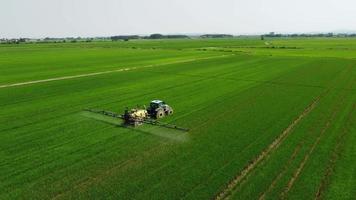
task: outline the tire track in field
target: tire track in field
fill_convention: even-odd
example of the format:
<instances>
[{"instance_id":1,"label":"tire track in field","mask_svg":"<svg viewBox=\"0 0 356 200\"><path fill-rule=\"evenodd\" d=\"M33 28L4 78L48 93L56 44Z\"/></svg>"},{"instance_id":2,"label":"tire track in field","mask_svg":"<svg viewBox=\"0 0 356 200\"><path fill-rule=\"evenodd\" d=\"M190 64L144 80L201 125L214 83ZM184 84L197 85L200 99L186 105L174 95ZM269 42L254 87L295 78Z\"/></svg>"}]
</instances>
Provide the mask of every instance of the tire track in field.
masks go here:
<instances>
[{"instance_id":1,"label":"tire track in field","mask_svg":"<svg viewBox=\"0 0 356 200\"><path fill-rule=\"evenodd\" d=\"M351 110L347 116L346 122L342 130L342 133L337 140L337 143L334 149L332 154L331 159L329 162L323 177L318 188L317 193L316 191L314 200L317 200L322 199L322 196L324 192L328 186L330 180L330 176L333 174L337 160L338 160L343 149L342 150L342 145L345 140L346 135L350 132L346 129L347 125L350 121L351 124L351 117L353 113L356 109L356 103L353 103L352 109ZM350 87L352 90L352 82Z\"/></svg>"},{"instance_id":2,"label":"tire track in field","mask_svg":"<svg viewBox=\"0 0 356 200\"><path fill-rule=\"evenodd\" d=\"M332 123L345 100L348 93L345 93L340 97L338 102L333 109L331 114L328 118L327 121L321 131L319 135L315 141L312 145L310 149L306 154L304 158L300 164L290 180L289 181L285 189L285 190L280 193L280 198L282 199L286 199L287 194L293 186L295 182L299 177L299 176L304 168L311 155L314 151L318 145L320 141L325 134L331 123ZM331 90L329 89L328 93Z\"/></svg>"},{"instance_id":3,"label":"tire track in field","mask_svg":"<svg viewBox=\"0 0 356 200\"><path fill-rule=\"evenodd\" d=\"M194 186L192 190L188 193L181 197L182 200L184 198L196 188L203 184L204 183L198 183L198 184ZM215 78L228 81L244 81L244 80L226 79L222 78L222 79L218 76ZM240 153L242 153L256 142L253 142L248 145L241 150ZM250 100L258 97L264 94L265 90L261 93L258 94L260 95L255 95L248 100L246 100L251 102ZM250 81L258 85L262 85L265 83L261 81ZM209 176L208 174L209 180L213 175L213 173L212 172ZM204 124L206 124L210 123L209 119L208 121L204 122ZM232 162L229 162L225 164L224 167L230 163ZM279 86L281 84L274 84L272 85L277 85ZM255 140L255 141L259 141L258 140L260 137ZM219 119L222 117L215 117ZM243 102L245 103L249 104L251 103ZM224 114L224 113L220 115L223 116ZM197 76L194 75L192 76L195 77ZM202 76L198 76L197 77L201 77ZM182 75L184 75L183 73ZM278 78L277 76L276 78ZM297 84L296 86L298 86ZM242 105L244 105L243 103ZM215 119L214 121L216 121Z\"/></svg>"},{"instance_id":4,"label":"tire track in field","mask_svg":"<svg viewBox=\"0 0 356 200\"><path fill-rule=\"evenodd\" d=\"M270 185L267 190L266 190L260 195L259 200L261 200L265 199L265 198L268 193L268 192L272 191L277 183L283 176L288 170L291 165L291 164L294 160L302 147L304 145L305 141L306 138L304 136L303 140L298 143L295 148L294 151L287 162L282 170L275 178ZM313 126L310 131L310 132L314 132L317 127L315 126Z\"/></svg>"},{"instance_id":5,"label":"tire track in field","mask_svg":"<svg viewBox=\"0 0 356 200\"><path fill-rule=\"evenodd\" d=\"M247 176L250 171L254 169L259 162L269 155L270 152L278 147L281 143L292 130L294 126L296 126L298 122L312 111L316 106L319 102L321 98L329 93L333 87L333 85L332 85L325 90L310 104L298 118L290 124L288 128L284 130L282 134L264 151L254 160L250 162L250 164L245 167L243 171L240 172L238 176L230 182L231 183L227 186L225 188L219 195L214 198L216 199L226 199L229 195L230 197L231 193L238 184Z\"/></svg>"},{"instance_id":6,"label":"tire track in field","mask_svg":"<svg viewBox=\"0 0 356 200\"><path fill-rule=\"evenodd\" d=\"M192 62L217 58L231 56L236 54L229 54L230 55L209 56L211 57L195 58L189 59L170 62L159 64L155 64L147 65L139 67L131 67L118 69L99 72L88 73L84 74L75 75L59 77L52 78L39 80L15 83L10 84L0 85L0 89L2 88L6 88L20 86L31 85L41 83L56 81L72 79L94 76L113 73L128 71L136 70L139 69L155 67L169 65L173 64L186 63Z\"/></svg>"},{"instance_id":7,"label":"tire track in field","mask_svg":"<svg viewBox=\"0 0 356 200\"><path fill-rule=\"evenodd\" d=\"M298 154L301 148L301 145L298 145L294 150L292 154L292 155L284 166L282 170L272 182L268 188L267 190L266 190L260 195L259 200L264 200L268 192L269 192L273 189L277 182L281 179L288 169L295 158Z\"/></svg>"},{"instance_id":8,"label":"tire track in field","mask_svg":"<svg viewBox=\"0 0 356 200\"><path fill-rule=\"evenodd\" d=\"M345 140L346 135L349 133L345 126L347 126L346 124L343 128L343 132L342 133L339 137L337 141L337 143L334 149L330 160L325 172L322 180L321 181L317 191L314 199L317 200L321 199L322 195L326 188L328 183L329 183L329 178L332 174L334 170L337 160L340 156L342 149L342 145ZM353 106L352 110L348 115L347 123L351 121L351 116L354 111L355 111L356 105L356 104L353 104Z\"/></svg>"},{"instance_id":9,"label":"tire track in field","mask_svg":"<svg viewBox=\"0 0 356 200\"><path fill-rule=\"evenodd\" d=\"M267 194L274 188L276 184L283 176L287 171L289 166L290 166L291 162L295 159L297 152L295 151L299 151L304 142L305 142L305 137L304 140L299 142L299 143L296 147L293 153L283 168L279 173L274 179L267 189L263 192L261 194L259 197L259 200L264 200ZM315 131L316 127L317 126L315 126L311 128L311 132ZM332 88L336 89L336 87L329 87L329 91ZM349 90L346 88L342 88L342 90Z\"/></svg>"},{"instance_id":10,"label":"tire track in field","mask_svg":"<svg viewBox=\"0 0 356 200\"><path fill-rule=\"evenodd\" d=\"M266 190L260 195L259 200L261 200L265 199L265 198L268 193L268 192L272 191L277 183L283 176L288 170L295 158L304 144L306 139L304 136L303 140L298 143L295 148L294 151L287 162L282 170L275 178L270 185L267 190ZM314 132L315 131L317 127L315 126L313 126L310 131L310 132Z\"/></svg>"},{"instance_id":11,"label":"tire track in field","mask_svg":"<svg viewBox=\"0 0 356 200\"><path fill-rule=\"evenodd\" d=\"M252 170L265 158L274 150L279 147L279 146L283 141L292 131L297 124L314 109L319 102L321 98L324 93L320 94L315 100L313 100L311 104L305 108L303 112L277 137L274 141L253 160L234 178L230 181L228 185L214 198L215 200L226 199L231 193L234 189Z\"/></svg>"},{"instance_id":12,"label":"tire track in field","mask_svg":"<svg viewBox=\"0 0 356 200\"><path fill-rule=\"evenodd\" d=\"M329 127L331 123L331 119L329 119L323 128L321 132L321 133L313 144L311 148L307 153L297 169L290 180L289 181L285 190L280 194L280 198L282 199L286 199L286 196L287 194L293 186L295 182L298 178L300 174L304 168L305 165L309 159L311 154L312 154L319 143L322 137L325 133L326 131Z\"/></svg>"}]
</instances>

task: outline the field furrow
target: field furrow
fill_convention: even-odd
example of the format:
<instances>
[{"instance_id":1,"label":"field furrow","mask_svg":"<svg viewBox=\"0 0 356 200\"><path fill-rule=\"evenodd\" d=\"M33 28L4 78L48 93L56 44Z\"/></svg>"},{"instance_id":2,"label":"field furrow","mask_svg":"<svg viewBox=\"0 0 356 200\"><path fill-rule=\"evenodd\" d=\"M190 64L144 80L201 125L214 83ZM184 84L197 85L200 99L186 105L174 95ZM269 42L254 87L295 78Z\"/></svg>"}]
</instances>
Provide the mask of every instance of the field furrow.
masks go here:
<instances>
[{"instance_id":1,"label":"field furrow","mask_svg":"<svg viewBox=\"0 0 356 200\"><path fill-rule=\"evenodd\" d=\"M152 40L131 40L127 42L112 42L0 45L0 199L261 199L352 199L356 194L355 128L356 68L354 41L328 39L295 39L262 41L258 38L235 38L228 39ZM162 99L174 108L174 114L159 120L190 129L186 132L146 124L138 127L124 126L122 120L84 111L88 108L123 113L126 107L147 106L153 99Z\"/></svg>"}]
</instances>

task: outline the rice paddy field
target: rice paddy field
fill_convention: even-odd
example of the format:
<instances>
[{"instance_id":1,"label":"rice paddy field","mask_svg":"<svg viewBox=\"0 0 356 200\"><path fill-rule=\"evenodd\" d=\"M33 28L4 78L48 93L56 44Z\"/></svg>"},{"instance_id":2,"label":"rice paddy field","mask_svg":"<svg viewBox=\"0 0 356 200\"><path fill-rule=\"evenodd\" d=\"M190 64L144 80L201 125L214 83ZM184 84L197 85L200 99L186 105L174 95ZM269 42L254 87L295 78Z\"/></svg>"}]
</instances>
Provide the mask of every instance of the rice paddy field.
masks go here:
<instances>
[{"instance_id":1,"label":"rice paddy field","mask_svg":"<svg viewBox=\"0 0 356 200\"><path fill-rule=\"evenodd\" d=\"M231 39L139 40L124 42L109 42L0 45L0 199L356 199L356 39L340 38L315 38L277 39L237 38ZM121 126L117 119L86 112L86 108L107 110L122 113L126 107L149 104L152 99L162 99L175 109L174 114L161 120L191 129L186 132L148 125L133 128Z\"/></svg>"}]
</instances>

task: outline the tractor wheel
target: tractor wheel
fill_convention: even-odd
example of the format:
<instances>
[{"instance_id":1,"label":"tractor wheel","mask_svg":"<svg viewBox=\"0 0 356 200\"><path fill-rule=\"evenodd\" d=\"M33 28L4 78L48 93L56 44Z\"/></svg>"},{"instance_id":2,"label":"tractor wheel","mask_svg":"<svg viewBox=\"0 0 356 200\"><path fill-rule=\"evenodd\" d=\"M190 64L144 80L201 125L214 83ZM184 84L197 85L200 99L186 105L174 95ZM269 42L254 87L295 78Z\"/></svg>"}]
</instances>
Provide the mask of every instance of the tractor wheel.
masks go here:
<instances>
[{"instance_id":1,"label":"tractor wheel","mask_svg":"<svg viewBox=\"0 0 356 200\"><path fill-rule=\"evenodd\" d=\"M157 119L162 118L166 115L165 114L163 110L158 110L156 114L156 117Z\"/></svg>"},{"instance_id":2,"label":"tractor wheel","mask_svg":"<svg viewBox=\"0 0 356 200\"><path fill-rule=\"evenodd\" d=\"M169 109L171 110L168 110L168 115L172 115L173 113L173 109Z\"/></svg>"}]
</instances>

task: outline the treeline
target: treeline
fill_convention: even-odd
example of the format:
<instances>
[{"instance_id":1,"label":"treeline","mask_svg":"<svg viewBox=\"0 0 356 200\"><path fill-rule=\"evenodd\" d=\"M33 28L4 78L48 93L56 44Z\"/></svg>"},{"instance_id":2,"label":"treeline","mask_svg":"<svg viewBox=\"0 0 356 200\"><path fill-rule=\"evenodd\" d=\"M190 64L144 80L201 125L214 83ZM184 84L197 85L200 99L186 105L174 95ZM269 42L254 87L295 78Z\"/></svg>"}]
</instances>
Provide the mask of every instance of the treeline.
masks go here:
<instances>
[{"instance_id":1,"label":"treeline","mask_svg":"<svg viewBox=\"0 0 356 200\"><path fill-rule=\"evenodd\" d=\"M9 44L17 44L24 43L30 40L29 38L25 38L11 39L7 39L3 38L5 39L0 39L0 43Z\"/></svg>"},{"instance_id":2,"label":"treeline","mask_svg":"<svg viewBox=\"0 0 356 200\"><path fill-rule=\"evenodd\" d=\"M202 38L231 38L235 37L233 35L225 34L206 34L204 35L199 36Z\"/></svg>"},{"instance_id":3,"label":"treeline","mask_svg":"<svg viewBox=\"0 0 356 200\"><path fill-rule=\"evenodd\" d=\"M32 43L65 43L67 42L72 43L81 42L104 41L126 41L138 39L178 39L201 38L227 38L240 37L240 36L235 36L227 34L213 34L193 35L191 36L179 34L165 35L157 33L146 36L132 35L120 35L108 37L73 37L55 38L47 37L42 39L20 38L9 39L5 38L0 38L0 44L9 44ZM309 34L305 33L297 34L298 33L290 34L282 34L271 32L267 34L260 35L262 41L267 37L272 38L293 37L291 38L304 37L311 37L309 38L316 37L356 37L356 33L325 33ZM251 36L247 35L241 36L241 37L260 37L257 35Z\"/></svg>"},{"instance_id":4,"label":"treeline","mask_svg":"<svg viewBox=\"0 0 356 200\"><path fill-rule=\"evenodd\" d=\"M165 35L157 33L146 36L131 35L127 35L113 36L109 38L113 41L123 40L126 41L133 39L187 39L191 38L190 36L186 35L174 34L176 35ZM223 34L204 34L196 37L205 38L230 38L234 37L233 35ZM192 37L194 37L193 35Z\"/></svg>"},{"instance_id":5,"label":"treeline","mask_svg":"<svg viewBox=\"0 0 356 200\"><path fill-rule=\"evenodd\" d=\"M338 34L332 33L321 33L309 34L303 33L299 34L293 33L295 34L277 34L273 32L270 32L272 33L261 35L262 40L265 37L356 37L356 33L336 33Z\"/></svg>"},{"instance_id":6,"label":"treeline","mask_svg":"<svg viewBox=\"0 0 356 200\"><path fill-rule=\"evenodd\" d=\"M133 39L140 39L140 36L136 35L122 35L118 36L112 36L109 38L113 41L123 40L126 41Z\"/></svg>"},{"instance_id":7,"label":"treeline","mask_svg":"<svg viewBox=\"0 0 356 200\"><path fill-rule=\"evenodd\" d=\"M123 40L126 41L134 39L187 39L190 37L186 35L166 35L160 34L156 33L158 34L152 34L148 36L129 35L125 35L113 36L109 38L113 41Z\"/></svg>"},{"instance_id":8,"label":"treeline","mask_svg":"<svg viewBox=\"0 0 356 200\"><path fill-rule=\"evenodd\" d=\"M97 38L87 38L75 37L77 38L73 37L59 38L53 38L47 37L42 40L38 40L39 43L64 43L68 42L72 43L81 42L91 42L95 40L97 40Z\"/></svg>"},{"instance_id":9,"label":"treeline","mask_svg":"<svg viewBox=\"0 0 356 200\"><path fill-rule=\"evenodd\" d=\"M116 41L126 41L140 39L179 39L202 38L232 38L233 36L234 35L222 34L210 34L190 36L181 34L175 34L165 35L157 33L146 36L132 35L120 35L108 37L92 37L88 38L84 37L70 37L56 38L48 37L41 39L22 38L14 39L1 39L0 37L0 43L12 44L29 43L65 43L67 42L72 43L81 42L104 41L109 41L107 40Z\"/></svg>"},{"instance_id":10,"label":"treeline","mask_svg":"<svg viewBox=\"0 0 356 200\"><path fill-rule=\"evenodd\" d=\"M189 36L185 35L166 35L155 33L157 34L152 34L148 36L142 37L144 39L186 39L190 38Z\"/></svg>"},{"instance_id":11,"label":"treeline","mask_svg":"<svg viewBox=\"0 0 356 200\"><path fill-rule=\"evenodd\" d=\"M86 38L78 37L74 37L58 38L53 38L47 37L42 40L42 41L47 42L52 42L50 41L55 42L80 42L78 41L86 42L90 42L97 39L98 38L90 38L84 37Z\"/></svg>"},{"instance_id":12,"label":"treeline","mask_svg":"<svg viewBox=\"0 0 356 200\"><path fill-rule=\"evenodd\" d=\"M6 39L7 38L0 39L0 43L5 44L11 44L30 43L64 43L68 42L72 43L81 42L91 42L95 40L98 40L98 38L83 38L79 37L73 38L75 37L58 38L54 38L46 37L47 38L39 39L24 38Z\"/></svg>"}]
</instances>

